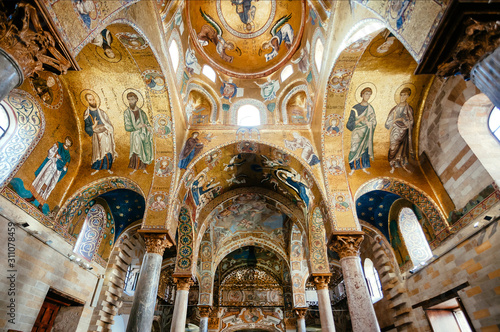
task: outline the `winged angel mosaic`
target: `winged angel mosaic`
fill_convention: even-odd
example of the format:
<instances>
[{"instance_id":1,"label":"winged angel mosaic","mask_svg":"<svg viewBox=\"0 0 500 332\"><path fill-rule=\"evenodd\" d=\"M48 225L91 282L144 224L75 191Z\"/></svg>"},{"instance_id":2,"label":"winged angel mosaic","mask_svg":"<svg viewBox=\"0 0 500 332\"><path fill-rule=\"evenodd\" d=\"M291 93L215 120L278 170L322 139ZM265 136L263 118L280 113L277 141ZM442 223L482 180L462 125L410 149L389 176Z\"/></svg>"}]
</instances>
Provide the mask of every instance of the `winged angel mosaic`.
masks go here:
<instances>
[{"instance_id":1,"label":"winged angel mosaic","mask_svg":"<svg viewBox=\"0 0 500 332\"><path fill-rule=\"evenodd\" d=\"M289 14L289 15L281 17L274 25L271 29L270 33L272 37L269 41L265 42L262 46L262 50L266 50L272 47L272 53L265 54L266 62L271 60L277 56L282 43L285 42L287 49L291 49L294 39L294 31L292 27L288 22L291 18L293 14Z\"/></svg>"},{"instance_id":2,"label":"winged angel mosaic","mask_svg":"<svg viewBox=\"0 0 500 332\"><path fill-rule=\"evenodd\" d=\"M235 46L234 42L229 41L225 41L223 37L223 31L219 25L215 22L211 16L206 13L200 8L200 12L202 16L208 24L203 25L200 31L197 36L199 42L201 46L207 46L211 41L215 46L217 52L223 60L231 63L234 57L226 54L226 50L228 51L235 50L241 53L238 47Z\"/></svg>"}]
</instances>

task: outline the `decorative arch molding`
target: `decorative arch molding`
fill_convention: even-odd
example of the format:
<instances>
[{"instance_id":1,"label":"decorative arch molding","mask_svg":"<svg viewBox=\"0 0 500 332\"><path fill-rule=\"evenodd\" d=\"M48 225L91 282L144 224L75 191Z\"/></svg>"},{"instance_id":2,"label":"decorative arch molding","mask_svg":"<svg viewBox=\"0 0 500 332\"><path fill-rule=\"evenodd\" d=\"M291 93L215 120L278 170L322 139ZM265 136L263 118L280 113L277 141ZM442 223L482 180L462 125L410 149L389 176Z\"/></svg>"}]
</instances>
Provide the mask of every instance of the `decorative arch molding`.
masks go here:
<instances>
[{"instance_id":1,"label":"decorative arch molding","mask_svg":"<svg viewBox=\"0 0 500 332\"><path fill-rule=\"evenodd\" d=\"M307 84L300 84L290 89L290 90L285 96L282 101L280 101L281 105L281 109L282 117L283 124L288 124L288 119L287 104L291 97L297 93L301 91L305 91L307 98L307 104L310 105L312 104L312 99L310 94L309 89ZM312 115L311 113L310 118L312 118L313 114Z\"/></svg>"},{"instance_id":2,"label":"decorative arch molding","mask_svg":"<svg viewBox=\"0 0 500 332\"><path fill-rule=\"evenodd\" d=\"M191 82L187 84L186 96L183 100L184 107L187 102L188 97L190 92L193 91L197 91L201 93L208 98L209 101L212 108L210 119L211 124L215 124L217 122L218 116L218 103L211 92L207 91L204 87L196 82Z\"/></svg>"},{"instance_id":3,"label":"decorative arch molding","mask_svg":"<svg viewBox=\"0 0 500 332\"><path fill-rule=\"evenodd\" d=\"M229 240L227 244L217 250L216 254L213 255L214 259L214 270L218 266L221 260L230 253L234 251L239 248L247 246L254 246L261 247L265 249L273 252L277 254L288 264L289 260L286 251L282 248L273 244L266 240L252 235L248 235L241 237L237 235L232 237L230 242Z\"/></svg>"},{"instance_id":4,"label":"decorative arch molding","mask_svg":"<svg viewBox=\"0 0 500 332\"><path fill-rule=\"evenodd\" d=\"M364 221L360 220L360 224L362 228L365 233L365 237L368 237L372 242L372 248L375 248L378 244L382 249L389 260L392 268L399 273L401 269L397 269L398 263L393 249L390 243L386 238L377 228L370 224ZM369 239L365 239L365 241Z\"/></svg>"},{"instance_id":5,"label":"decorative arch molding","mask_svg":"<svg viewBox=\"0 0 500 332\"><path fill-rule=\"evenodd\" d=\"M246 187L242 188L237 188L222 194L211 201L202 209L199 215L199 219L201 222L199 225L198 240L200 240L208 226L210 220L208 220L211 212L221 205L235 197L249 192L262 195L282 205L284 209L283 212L290 216L293 221L298 223L299 227L302 231L305 229L305 225L303 213L298 207L293 205L291 201L282 195L274 191L260 187Z\"/></svg>"},{"instance_id":6,"label":"decorative arch molding","mask_svg":"<svg viewBox=\"0 0 500 332\"><path fill-rule=\"evenodd\" d=\"M359 31L365 27L369 25L379 23L383 25L387 28L387 24L383 20L376 18L367 18L360 21L359 21L351 27L347 33L342 41L341 45L344 47L339 49L339 54L344 51L344 49L351 45L346 43ZM361 38L367 37L370 33L371 35L372 31L364 36L360 37ZM355 40L351 42L355 42L357 40ZM399 40L397 36L395 37Z\"/></svg>"},{"instance_id":7,"label":"decorative arch molding","mask_svg":"<svg viewBox=\"0 0 500 332\"><path fill-rule=\"evenodd\" d=\"M419 189L405 181L393 178L380 177L371 180L360 186L355 195L355 201L363 195L371 191L378 190L390 192L398 195L406 199L419 207L421 211L425 214L431 225L436 235L436 237L431 246L434 245L434 247L449 235L449 225L444 215L435 202L429 196Z\"/></svg>"},{"instance_id":8,"label":"decorative arch molding","mask_svg":"<svg viewBox=\"0 0 500 332\"><path fill-rule=\"evenodd\" d=\"M180 213L178 219L178 232L177 255L175 270L175 273L193 275L193 271L195 271L196 265L196 261L197 255L194 254L193 249L193 225L191 221L191 214L189 210L186 206L180 208Z\"/></svg>"},{"instance_id":9,"label":"decorative arch molding","mask_svg":"<svg viewBox=\"0 0 500 332\"><path fill-rule=\"evenodd\" d=\"M240 99L232 104L229 113L230 118L229 121L231 125L237 125L237 114L240 107L244 105L250 105L254 106L259 110L260 116L261 124L268 124L268 111L266 105L261 101L256 99L250 98L244 98Z\"/></svg>"},{"instance_id":10,"label":"decorative arch molding","mask_svg":"<svg viewBox=\"0 0 500 332\"><path fill-rule=\"evenodd\" d=\"M0 152L0 190L2 190L11 180L27 159L44 134L45 126L45 119L44 114L40 105L30 94L22 90L14 89L4 101L11 108L9 113L13 118L10 125L14 127L12 132L9 130L7 134L11 135L6 143L2 148Z\"/></svg>"},{"instance_id":11,"label":"decorative arch molding","mask_svg":"<svg viewBox=\"0 0 500 332\"><path fill-rule=\"evenodd\" d=\"M500 144L493 136L490 131L488 125L488 121L491 110L494 106L487 96L482 93L472 97L465 102L462 107L458 116L458 131L467 144L493 179L497 185L500 185L500 167L498 167L498 160L500 160Z\"/></svg>"},{"instance_id":12,"label":"decorative arch molding","mask_svg":"<svg viewBox=\"0 0 500 332\"><path fill-rule=\"evenodd\" d=\"M56 216L56 226L65 230L80 209L84 208L87 204L89 202L96 197L110 191L118 189L128 189L136 192L144 197L145 197L143 192L139 185L130 179L121 177L109 177L97 180L81 188L66 201Z\"/></svg>"},{"instance_id":13,"label":"decorative arch molding","mask_svg":"<svg viewBox=\"0 0 500 332\"><path fill-rule=\"evenodd\" d=\"M327 248L326 238L327 236L325 231L322 213L319 207L316 207L313 211L309 224L309 235L310 243L309 260L311 268L311 273L330 273L329 265L328 260L326 248Z\"/></svg>"}]
</instances>

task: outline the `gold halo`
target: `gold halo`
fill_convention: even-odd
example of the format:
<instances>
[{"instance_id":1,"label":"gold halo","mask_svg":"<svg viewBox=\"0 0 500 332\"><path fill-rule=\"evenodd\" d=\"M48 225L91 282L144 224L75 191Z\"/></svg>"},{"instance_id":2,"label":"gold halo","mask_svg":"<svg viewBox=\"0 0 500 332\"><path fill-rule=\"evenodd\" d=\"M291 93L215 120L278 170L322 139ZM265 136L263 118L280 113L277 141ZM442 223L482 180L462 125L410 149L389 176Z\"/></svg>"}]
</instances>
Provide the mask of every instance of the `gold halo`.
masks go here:
<instances>
[{"instance_id":1,"label":"gold halo","mask_svg":"<svg viewBox=\"0 0 500 332\"><path fill-rule=\"evenodd\" d=\"M394 41L394 42L390 47L387 52L383 53L381 53L377 52L378 47L383 44L386 40L387 39L382 36L383 32L382 32L373 40L369 47L369 52L372 56L377 57L384 57L389 55L395 52L399 47L399 41L396 37Z\"/></svg>"},{"instance_id":2,"label":"gold halo","mask_svg":"<svg viewBox=\"0 0 500 332\"><path fill-rule=\"evenodd\" d=\"M141 93L137 90L132 88L129 88L125 90L122 95L122 100L125 106L129 108L129 104L127 99L127 95L129 92L133 92L138 97L138 101L136 106L141 109L144 105L144 99Z\"/></svg>"},{"instance_id":3,"label":"gold halo","mask_svg":"<svg viewBox=\"0 0 500 332\"><path fill-rule=\"evenodd\" d=\"M100 105L100 98L97 93L96 94L93 90L87 89L85 89L81 91L80 95L80 99L83 105L88 108L89 106L87 100L85 99L85 95L88 93L93 95L97 102L97 106L99 109Z\"/></svg>"},{"instance_id":4,"label":"gold halo","mask_svg":"<svg viewBox=\"0 0 500 332\"><path fill-rule=\"evenodd\" d=\"M409 88L411 90L411 94L408 98L406 103L410 103L413 99L415 96L416 92L416 88L414 84L410 83L405 83L403 84L397 88L394 97L394 99L397 105L400 101L400 95L401 91L405 88Z\"/></svg>"},{"instance_id":5,"label":"gold halo","mask_svg":"<svg viewBox=\"0 0 500 332\"><path fill-rule=\"evenodd\" d=\"M372 103L376 96L377 92L377 90L374 84L370 82L365 82L358 86L357 90L356 88L355 97L356 101L359 103L363 100L362 99L360 95L361 91L365 88L368 87L372 89L372 94L368 102L368 103Z\"/></svg>"}]
</instances>

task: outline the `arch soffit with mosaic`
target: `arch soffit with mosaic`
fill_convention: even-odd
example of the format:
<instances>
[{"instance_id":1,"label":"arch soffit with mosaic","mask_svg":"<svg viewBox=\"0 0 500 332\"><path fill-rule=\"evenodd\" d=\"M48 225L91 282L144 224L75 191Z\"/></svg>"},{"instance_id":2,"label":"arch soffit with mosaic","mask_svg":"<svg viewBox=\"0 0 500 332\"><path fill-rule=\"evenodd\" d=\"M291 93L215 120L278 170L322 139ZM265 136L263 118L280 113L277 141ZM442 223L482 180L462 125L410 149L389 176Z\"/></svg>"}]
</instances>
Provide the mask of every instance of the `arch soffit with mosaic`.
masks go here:
<instances>
[{"instance_id":1,"label":"arch soffit with mosaic","mask_svg":"<svg viewBox=\"0 0 500 332\"><path fill-rule=\"evenodd\" d=\"M400 179L384 177L380 177L371 180L360 186L355 195L354 203L358 198L367 193L372 191L379 190L394 193L418 206L428 219L436 235L436 241L442 240L445 236L449 226L445 216L439 207L432 198L428 196L425 192L405 181Z\"/></svg>"},{"instance_id":2,"label":"arch soffit with mosaic","mask_svg":"<svg viewBox=\"0 0 500 332\"><path fill-rule=\"evenodd\" d=\"M365 237L370 237L374 241L374 245L376 243L384 242L382 248L388 257L393 268L398 266L398 265L394 251L390 243L382 233L377 228L370 224L364 221L360 220L361 229L365 232L365 236L364 242L368 242L371 241ZM400 269L394 269L398 271ZM368 245L372 245L371 243Z\"/></svg>"},{"instance_id":3,"label":"arch soffit with mosaic","mask_svg":"<svg viewBox=\"0 0 500 332\"><path fill-rule=\"evenodd\" d=\"M291 97L292 97L297 93L303 91L305 92L307 99L307 103L312 105L312 100L307 81L301 79L293 82L288 85L278 97L278 105L281 105L281 109L282 123L284 124L288 124L288 117L287 104ZM312 118L315 114L311 114L310 117Z\"/></svg>"},{"instance_id":4,"label":"arch soffit with mosaic","mask_svg":"<svg viewBox=\"0 0 500 332\"><path fill-rule=\"evenodd\" d=\"M197 157L193 160L182 175L180 180L177 183L173 197L176 197L182 201L182 197L178 197L180 190L183 185L184 179L196 166L202 160L215 151L225 149L242 142L251 142L270 147L287 154L294 159L305 169L312 180L314 186L316 186L319 193L320 193L320 197L316 197L311 206L310 212L316 206L321 206L321 201L327 201L325 192L324 191L318 180L312 171L311 167L303 160L284 148L275 144L252 139L238 139L226 143L213 148ZM328 234L331 230L332 227L328 219L333 217L329 214L324 218L325 222L325 228ZM194 174L195 177L197 174Z\"/></svg>"},{"instance_id":5,"label":"arch soffit with mosaic","mask_svg":"<svg viewBox=\"0 0 500 332\"><path fill-rule=\"evenodd\" d=\"M184 97L183 101L184 106L185 105L191 91L195 91L199 92L205 96L206 96L212 107L210 118L210 123L215 124L218 119L218 115L219 103L215 97L216 95L212 88L204 82L198 79L191 79L187 86L185 99Z\"/></svg>"},{"instance_id":6,"label":"arch soffit with mosaic","mask_svg":"<svg viewBox=\"0 0 500 332\"><path fill-rule=\"evenodd\" d=\"M249 235L242 238L238 239L236 244L234 241L230 241L224 246L218 249L217 252L212 255L214 273L220 263L223 259L225 257L235 250L248 246L254 246L262 248L270 251L278 255L287 264L287 268L290 269L288 256L284 250L278 246L274 246L270 245L268 241L259 238L252 235Z\"/></svg>"},{"instance_id":7,"label":"arch soffit with mosaic","mask_svg":"<svg viewBox=\"0 0 500 332\"><path fill-rule=\"evenodd\" d=\"M144 193L138 184L128 178L120 177L108 177L101 179L99 179L79 189L69 198L65 202L56 216L56 223L66 228L77 213L77 211L86 206L86 204L96 197L108 192L119 189L126 189L131 190L139 194L145 198Z\"/></svg>"}]
</instances>

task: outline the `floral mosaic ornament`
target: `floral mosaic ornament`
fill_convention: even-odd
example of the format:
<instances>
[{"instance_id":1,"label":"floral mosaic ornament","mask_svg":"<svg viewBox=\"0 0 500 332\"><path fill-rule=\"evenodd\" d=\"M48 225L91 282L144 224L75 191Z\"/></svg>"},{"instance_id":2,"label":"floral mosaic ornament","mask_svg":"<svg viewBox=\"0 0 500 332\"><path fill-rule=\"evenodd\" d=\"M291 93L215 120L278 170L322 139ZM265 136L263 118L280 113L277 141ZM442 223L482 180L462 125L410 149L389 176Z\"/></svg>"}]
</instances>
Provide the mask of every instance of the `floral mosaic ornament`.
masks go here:
<instances>
[{"instance_id":1,"label":"floral mosaic ornament","mask_svg":"<svg viewBox=\"0 0 500 332\"><path fill-rule=\"evenodd\" d=\"M156 159L155 166L155 175L161 177L167 177L171 175L173 173L174 169L174 165L172 159L168 157L165 156L160 158Z\"/></svg>"},{"instance_id":2,"label":"floral mosaic ornament","mask_svg":"<svg viewBox=\"0 0 500 332\"><path fill-rule=\"evenodd\" d=\"M167 208L168 196L166 193L162 192L155 192L149 196L148 202L148 206L150 210L155 211L161 211L166 209Z\"/></svg>"},{"instance_id":3,"label":"floral mosaic ornament","mask_svg":"<svg viewBox=\"0 0 500 332\"><path fill-rule=\"evenodd\" d=\"M185 207L182 207L178 218L179 224L178 229L179 239L178 246L177 261L176 272L189 271L191 268L192 257L193 251L193 239L191 222L189 210Z\"/></svg>"}]
</instances>

